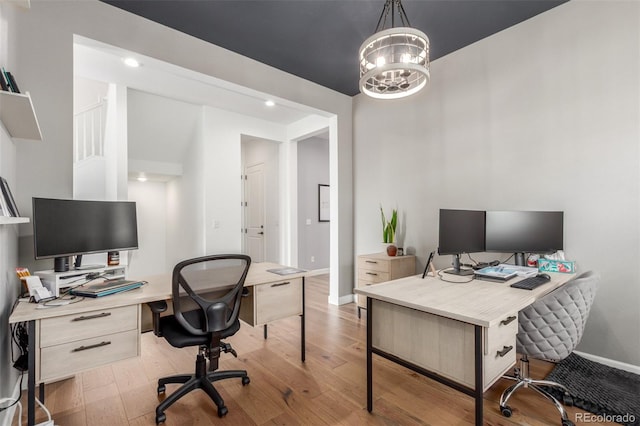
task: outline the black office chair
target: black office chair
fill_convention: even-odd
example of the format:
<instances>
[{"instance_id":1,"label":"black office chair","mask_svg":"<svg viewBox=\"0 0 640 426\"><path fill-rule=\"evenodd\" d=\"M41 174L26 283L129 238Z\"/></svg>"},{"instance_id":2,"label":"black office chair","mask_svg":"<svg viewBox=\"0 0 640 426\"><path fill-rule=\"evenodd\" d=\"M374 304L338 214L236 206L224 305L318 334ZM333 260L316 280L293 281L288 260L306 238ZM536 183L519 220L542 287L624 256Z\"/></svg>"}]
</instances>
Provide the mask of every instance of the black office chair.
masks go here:
<instances>
[{"instance_id":1,"label":"black office chair","mask_svg":"<svg viewBox=\"0 0 640 426\"><path fill-rule=\"evenodd\" d=\"M231 346L220 340L236 333L240 329L239 314L243 286L251 261L250 257L245 255L213 255L183 261L174 266L172 278L172 297L173 315L160 317L160 313L166 311L168 305L163 301L148 303L153 315L154 334L163 337L174 347L200 346L195 365L195 373L191 375L178 375L158 379L157 394L164 394L167 384L179 383L183 385L160 403L156 409L156 424L163 423L166 419L164 411L179 399L194 389L201 389L207 393L217 406L218 417L224 417L228 411L222 398L213 385L214 381L236 377L242 379L242 384L247 385L250 380L245 370L216 371L221 351L237 355ZM207 358L210 364L207 369Z\"/></svg>"}]
</instances>

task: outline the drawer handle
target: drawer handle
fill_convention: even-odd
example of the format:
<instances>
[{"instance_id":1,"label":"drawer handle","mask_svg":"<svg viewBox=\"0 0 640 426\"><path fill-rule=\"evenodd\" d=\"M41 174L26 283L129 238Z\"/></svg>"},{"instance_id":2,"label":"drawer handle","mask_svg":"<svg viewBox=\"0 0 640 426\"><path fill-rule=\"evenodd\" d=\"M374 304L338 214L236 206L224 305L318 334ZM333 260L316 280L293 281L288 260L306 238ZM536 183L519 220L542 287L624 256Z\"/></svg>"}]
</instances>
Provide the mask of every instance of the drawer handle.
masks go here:
<instances>
[{"instance_id":1,"label":"drawer handle","mask_svg":"<svg viewBox=\"0 0 640 426\"><path fill-rule=\"evenodd\" d=\"M377 273L370 272L366 272L367 275L379 276L378 275Z\"/></svg>"},{"instance_id":2,"label":"drawer handle","mask_svg":"<svg viewBox=\"0 0 640 426\"><path fill-rule=\"evenodd\" d=\"M365 263L377 264L378 263L377 261L365 260Z\"/></svg>"},{"instance_id":3,"label":"drawer handle","mask_svg":"<svg viewBox=\"0 0 640 426\"><path fill-rule=\"evenodd\" d=\"M513 349L513 346L503 346L503 348L501 351L497 351L496 355L503 357Z\"/></svg>"},{"instance_id":4,"label":"drawer handle","mask_svg":"<svg viewBox=\"0 0 640 426\"><path fill-rule=\"evenodd\" d=\"M272 284L271 287L275 287L282 286L290 284L290 282L284 282L282 283Z\"/></svg>"},{"instance_id":5,"label":"drawer handle","mask_svg":"<svg viewBox=\"0 0 640 426\"><path fill-rule=\"evenodd\" d=\"M510 316L506 318L507 319L501 321L500 324L503 325L507 325L516 319L516 316Z\"/></svg>"},{"instance_id":6,"label":"drawer handle","mask_svg":"<svg viewBox=\"0 0 640 426\"><path fill-rule=\"evenodd\" d=\"M83 316L72 319L72 321L80 321L94 319L109 316L112 314L109 312L103 312L103 313L92 315L87 316Z\"/></svg>"},{"instance_id":7,"label":"drawer handle","mask_svg":"<svg viewBox=\"0 0 640 426\"><path fill-rule=\"evenodd\" d=\"M82 351L96 348L106 346L111 344L111 342L109 341L104 341L99 343L91 345L85 346L81 346L72 350L71 352L78 352Z\"/></svg>"}]
</instances>

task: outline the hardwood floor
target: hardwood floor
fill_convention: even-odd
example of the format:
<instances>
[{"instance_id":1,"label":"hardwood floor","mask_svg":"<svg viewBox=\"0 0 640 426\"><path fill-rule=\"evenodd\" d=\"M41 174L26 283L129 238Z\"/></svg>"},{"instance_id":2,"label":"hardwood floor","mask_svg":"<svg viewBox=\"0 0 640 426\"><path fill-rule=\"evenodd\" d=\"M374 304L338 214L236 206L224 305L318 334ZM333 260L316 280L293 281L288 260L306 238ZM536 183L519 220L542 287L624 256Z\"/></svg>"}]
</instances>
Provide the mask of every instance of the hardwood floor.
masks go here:
<instances>
[{"instance_id":1,"label":"hardwood floor","mask_svg":"<svg viewBox=\"0 0 640 426\"><path fill-rule=\"evenodd\" d=\"M222 369L246 369L251 379L250 385L242 386L238 378L215 383L225 401L230 413L223 419L217 417L215 406L202 391L195 391L183 398L166 411L168 425L474 425L474 404L471 398L374 355L374 410L371 414L366 411L366 318L358 319L355 304L336 306L328 305L328 276L320 276L306 279L306 363L300 362L300 319L293 318L277 322L269 326L268 340L263 340L263 327L253 328L244 324L236 335L227 340L239 354L237 359L229 354L223 354L220 364ZM156 387L156 378L178 373L191 373L194 368L196 349L192 348L176 349L151 333L142 335L142 357L88 371L73 378L46 386L45 403L57 425L65 426L86 425L155 425ZM559 416L553 405L528 389L518 391L509 403L515 412L508 420L499 413L498 402L501 391L512 383L502 379L485 394L485 425L559 425ZM531 368L533 377L543 377L553 368L551 363L531 361ZM575 414L583 411L568 406L569 418L575 421ZM37 422L46 420L46 415L38 409ZM176 385L167 385L167 394L172 393Z\"/></svg>"}]
</instances>

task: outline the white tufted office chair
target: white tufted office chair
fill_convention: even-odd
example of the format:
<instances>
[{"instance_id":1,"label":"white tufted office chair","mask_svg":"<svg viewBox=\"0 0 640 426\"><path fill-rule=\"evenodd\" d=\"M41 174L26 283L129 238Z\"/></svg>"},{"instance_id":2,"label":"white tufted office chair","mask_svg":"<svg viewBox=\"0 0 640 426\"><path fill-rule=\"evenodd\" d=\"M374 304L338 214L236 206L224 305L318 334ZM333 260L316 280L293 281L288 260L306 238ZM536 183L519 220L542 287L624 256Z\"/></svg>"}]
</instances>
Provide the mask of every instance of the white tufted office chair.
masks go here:
<instances>
[{"instance_id":1,"label":"white tufted office chair","mask_svg":"<svg viewBox=\"0 0 640 426\"><path fill-rule=\"evenodd\" d=\"M572 426L573 422L568 419L565 409L557 399L541 386L559 388L564 392L563 403L572 404L568 390L561 384L544 380L535 380L529 377L528 356L549 361L560 361L570 354L581 340L586 321L595 296L600 276L590 271L584 273L540 299L519 313L519 329L517 337L517 350L522 356L519 367L514 368L514 376L502 376L516 382L502 393L500 401L500 411L506 417L511 417L512 411L507 402L516 390L522 387L529 387L553 402L560 413L562 426Z\"/></svg>"}]
</instances>

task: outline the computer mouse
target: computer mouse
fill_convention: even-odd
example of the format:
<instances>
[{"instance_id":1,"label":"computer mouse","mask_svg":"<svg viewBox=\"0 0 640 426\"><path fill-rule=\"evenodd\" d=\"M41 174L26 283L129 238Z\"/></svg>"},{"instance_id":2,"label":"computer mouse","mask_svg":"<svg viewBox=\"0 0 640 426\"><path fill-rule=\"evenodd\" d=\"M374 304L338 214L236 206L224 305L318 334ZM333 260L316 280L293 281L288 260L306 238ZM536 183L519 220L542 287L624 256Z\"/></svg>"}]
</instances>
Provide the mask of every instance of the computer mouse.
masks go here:
<instances>
[{"instance_id":1,"label":"computer mouse","mask_svg":"<svg viewBox=\"0 0 640 426\"><path fill-rule=\"evenodd\" d=\"M536 276L543 278L547 279L545 280L549 280L551 279L550 275L549 275L545 273L540 273Z\"/></svg>"}]
</instances>

